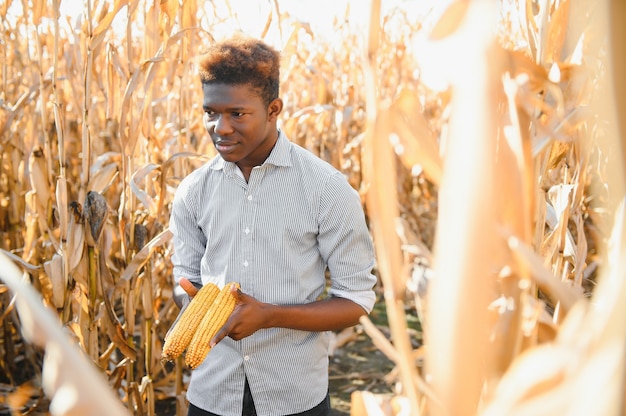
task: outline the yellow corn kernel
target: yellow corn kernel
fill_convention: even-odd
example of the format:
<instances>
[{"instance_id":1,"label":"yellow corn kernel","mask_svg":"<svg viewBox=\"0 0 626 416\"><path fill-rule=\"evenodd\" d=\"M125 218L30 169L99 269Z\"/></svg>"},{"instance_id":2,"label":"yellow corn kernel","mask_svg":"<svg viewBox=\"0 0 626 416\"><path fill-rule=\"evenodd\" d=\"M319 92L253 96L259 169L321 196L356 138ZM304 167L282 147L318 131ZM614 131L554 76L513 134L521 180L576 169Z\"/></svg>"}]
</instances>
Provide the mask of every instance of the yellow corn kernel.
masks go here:
<instances>
[{"instance_id":1,"label":"yellow corn kernel","mask_svg":"<svg viewBox=\"0 0 626 416\"><path fill-rule=\"evenodd\" d=\"M236 302L231 293L231 287L234 283L239 289L239 283L232 282L225 285L202 320L188 347L185 357L186 364L192 369L197 367L205 358L211 348L209 342L227 321L234 309Z\"/></svg>"},{"instance_id":2,"label":"yellow corn kernel","mask_svg":"<svg viewBox=\"0 0 626 416\"><path fill-rule=\"evenodd\" d=\"M219 287L212 283L208 283L201 288L175 323L174 326L166 337L163 348L162 359L171 361L178 357L188 346L202 319L213 303L220 291Z\"/></svg>"}]
</instances>

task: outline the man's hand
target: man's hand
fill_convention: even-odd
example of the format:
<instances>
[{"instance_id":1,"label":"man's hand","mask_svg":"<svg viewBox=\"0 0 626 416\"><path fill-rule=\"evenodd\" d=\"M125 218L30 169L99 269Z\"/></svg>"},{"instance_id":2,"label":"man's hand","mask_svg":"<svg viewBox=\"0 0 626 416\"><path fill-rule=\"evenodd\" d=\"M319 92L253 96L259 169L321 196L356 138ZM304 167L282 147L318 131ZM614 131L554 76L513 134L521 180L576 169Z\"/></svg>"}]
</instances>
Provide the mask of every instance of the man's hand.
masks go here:
<instances>
[{"instance_id":1,"label":"man's hand","mask_svg":"<svg viewBox=\"0 0 626 416\"><path fill-rule=\"evenodd\" d=\"M192 298L198 293L199 289L194 286L187 278L182 277L179 282L180 287Z\"/></svg>"},{"instance_id":2,"label":"man's hand","mask_svg":"<svg viewBox=\"0 0 626 416\"><path fill-rule=\"evenodd\" d=\"M227 336L235 340L239 340L251 335L259 329L276 327L315 332L340 330L350 326L356 325L359 321L360 317L367 314L363 308L351 300L338 297L332 297L305 304L293 305L277 305L261 302L240 290L233 284L230 291L236 302L234 310L224 325L209 342L212 347Z\"/></svg>"},{"instance_id":3,"label":"man's hand","mask_svg":"<svg viewBox=\"0 0 626 416\"><path fill-rule=\"evenodd\" d=\"M235 340L239 340L251 335L259 329L266 327L266 318L268 310L272 305L266 304L258 301L254 298L242 292L236 285L231 285L231 295L235 298L236 304L235 309L221 329L215 335L210 342L211 348L227 336Z\"/></svg>"}]
</instances>

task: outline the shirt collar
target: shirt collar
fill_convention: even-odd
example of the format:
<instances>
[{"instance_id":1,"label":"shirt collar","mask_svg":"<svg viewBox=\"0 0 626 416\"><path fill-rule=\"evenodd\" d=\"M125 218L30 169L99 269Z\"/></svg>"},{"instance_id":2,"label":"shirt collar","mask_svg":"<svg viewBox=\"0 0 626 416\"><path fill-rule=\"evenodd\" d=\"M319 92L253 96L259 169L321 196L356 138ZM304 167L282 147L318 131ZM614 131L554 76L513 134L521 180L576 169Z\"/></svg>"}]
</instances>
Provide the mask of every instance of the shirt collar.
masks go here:
<instances>
[{"instance_id":1,"label":"shirt collar","mask_svg":"<svg viewBox=\"0 0 626 416\"><path fill-rule=\"evenodd\" d=\"M264 163L264 164L271 164L275 166L291 166L290 151L291 148L290 143L285 134L280 130L278 130L278 138L276 143L270 154Z\"/></svg>"},{"instance_id":2,"label":"shirt collar","mask_svg":"<svg viewBox=\"0 0 626 416\"><path fill-rule=\"evenodd\" d=\"M263 164L263 165L286 166L291 166L291 161L289 156L290 152L291 144L285 134L280 129L277 140L270 154ZM224 172L228 174L236 172L238 168L235 163L226 161L218 154L212 168L214 170L224 170Z\"/></svg>"}]
</instances>

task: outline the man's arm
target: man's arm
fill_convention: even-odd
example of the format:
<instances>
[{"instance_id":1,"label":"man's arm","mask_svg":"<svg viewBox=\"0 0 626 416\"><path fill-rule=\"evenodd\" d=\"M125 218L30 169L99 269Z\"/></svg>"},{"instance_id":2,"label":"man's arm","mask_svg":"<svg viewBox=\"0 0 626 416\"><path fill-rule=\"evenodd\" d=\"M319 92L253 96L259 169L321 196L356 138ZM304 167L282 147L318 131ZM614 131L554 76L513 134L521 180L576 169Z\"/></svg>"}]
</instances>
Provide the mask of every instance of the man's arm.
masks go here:
<instances>
[{"instance_id":1,"label":"man's arm","mask_svg":"<svg viewBox=\"0 0 626 416\"><path fill-rule=\"evenodd\" d=\"M185 292L189 291L185 288L179 280L184 279L188 283L193 283L198 288L202 286L200 268L206 244L206 237L197 222L195 210L200 204L195 200L191 191L193 183L188 175L178 187L173 200L169 226L172 233L174 250L171 258L173 266L174 283L173 288L173 297L176 304L181 308L187 304L189 299Z\"/></svg>"},{"instance_id":2,"label":"man's arm","mask_svg":"<svg viewBox=\"0 0 626 416\"><path fill-rule=\"evenodd\" d=\"M301 305L276 305L260 302L250 296L243 293L233 285L231 291L237 302L235 309L225 324L217 333L210 342L212 346L216 344L226 336L238 340L248 336L260 329L276 327L315 332L333 330L339 330L357 324L361 316L367 314L363 308L349 299L333 297Z\"/></svg>"}]
</instances>

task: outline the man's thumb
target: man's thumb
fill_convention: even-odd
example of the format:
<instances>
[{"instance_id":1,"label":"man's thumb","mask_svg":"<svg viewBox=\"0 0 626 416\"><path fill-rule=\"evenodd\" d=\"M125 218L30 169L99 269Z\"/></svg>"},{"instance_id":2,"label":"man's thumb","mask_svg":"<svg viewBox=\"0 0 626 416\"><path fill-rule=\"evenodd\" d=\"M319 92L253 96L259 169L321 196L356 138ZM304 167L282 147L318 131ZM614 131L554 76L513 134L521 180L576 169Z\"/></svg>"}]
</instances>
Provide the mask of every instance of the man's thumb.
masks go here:
<instances>
[{"instance_id":1,"label":"man's thumb","mask_svg":"<svg viewBox=\"0 0 626 416\"><path fill-rule=\"evenodd\" d=\"M185 291L190 297L194 297L197 293L200 290L194 286L188 279L184 277L180 279L179 284Z\"/></svg>"},{"instance_id":2,"label":"man's thumb","mask_svg":"<svg viewBox=\"0 0 626 416\"><path fill-rule=\"evenodd\" d=\"M231 289L231 294L235 299L238 303L240 303L244 301L246 296L241 290L239 286L235 284L231 284L230 291Z\"/></svg>"}]
</instances>

